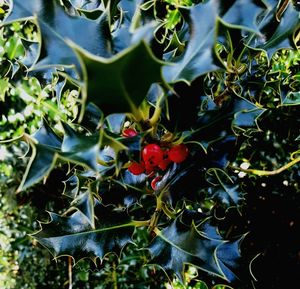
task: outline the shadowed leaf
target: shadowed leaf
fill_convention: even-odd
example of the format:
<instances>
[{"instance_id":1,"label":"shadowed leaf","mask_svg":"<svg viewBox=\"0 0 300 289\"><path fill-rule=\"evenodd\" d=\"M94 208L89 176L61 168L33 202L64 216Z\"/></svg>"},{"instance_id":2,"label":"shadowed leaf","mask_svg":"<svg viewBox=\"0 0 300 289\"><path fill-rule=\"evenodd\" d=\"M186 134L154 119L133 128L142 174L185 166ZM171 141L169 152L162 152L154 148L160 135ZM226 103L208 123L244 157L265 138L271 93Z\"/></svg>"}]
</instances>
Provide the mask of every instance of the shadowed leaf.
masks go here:
<instances>
[{"instance_id":1,"label":"shadowed leaf","mask_svg":"<svg viewBox=\"0 0 300 289\"><path fill-rule=\"evenodd\" d=\"M108 252L118 252L127 244L131 242L131 236L134 230L134 226L126 212L118 211L111 206L106 207L98 202L94 206L95 225L94 229L88 221L86 217L81 211L77 211L70 216L61 216L54 213L50 213L51 221L45 224L41 224L41 230L35 234L33 236L56 257L67 255L71 256L77 261L82 258L89 257L93 259L98 258L102 259Z\"/></svg>"},{"instance_id":2,"label":"shadowed leaf","mask_svg":"<svg viewBox=\"0 0 300 289\"><path fill-rule=\"evenodd\" d=\"M140 43L109 59L101 58L91 54L72 43L72 48L76 51L81 63L85 76L85 82L83 90L83 94L84 102L88 96L88 100L96 104L106 114L126 112L131 112L136 113L138 107L146 96L148 90L153 82L162 82L161 71L162 64L155 58L149 48L144 42Z\"/></svg>"},{"instance_id":3,"label":"shadowed leaf","mask_svg":"<svg viewBox=\"0 0 300 289\"><path fill-rule=\"evenodd\" d=\"M184 264L191 264L202 270L210 273L226 280L234 281L236 278L235 274L229 268L224 250L226 250L226 253L232 257L230 265L232 270L236 270L236 262L240 257L236 244L227 242L227 243L217 234L216 230L207 225L202 227L200 225L196 227L193 223L191 227L183 225L178 218L172 224L160 232L150 245L149 249L153 258L151 262L157 262L167 272L172 271L183 281L183 276ZM225 244L226 248L221 249ZM211 237L211 232L213 233Z\"/></svg>"}]
</instances>

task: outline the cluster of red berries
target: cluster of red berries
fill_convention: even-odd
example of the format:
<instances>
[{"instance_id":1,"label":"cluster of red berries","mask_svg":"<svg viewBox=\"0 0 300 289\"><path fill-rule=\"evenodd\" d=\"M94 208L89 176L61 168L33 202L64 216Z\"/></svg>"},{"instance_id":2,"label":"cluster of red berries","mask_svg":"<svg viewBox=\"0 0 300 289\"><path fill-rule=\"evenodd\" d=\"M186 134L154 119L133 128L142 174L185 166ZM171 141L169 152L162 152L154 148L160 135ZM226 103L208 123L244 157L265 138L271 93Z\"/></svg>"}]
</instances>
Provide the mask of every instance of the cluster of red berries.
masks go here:
<instances>
[{"instance_id":1,"label":"cluster of red berries","mask_svg":"<svg viewBox=\"0 0 300 289\"><path fill-rule=\"evenodd\" d=\"M184 161L187 157L189 153L186 145L182 144L175 145L171 147L161 147L157 144L148 144L142 149L141 162L132 162L128 168L131 173L135 175L139 175L143 173L150 175L155 172L160 170L162 171L166 170L171 163L180 163ZM132 137L138 134L134 129L127 128L123 132L123 136L128 137Z\"/></svg>"}]
</instances>

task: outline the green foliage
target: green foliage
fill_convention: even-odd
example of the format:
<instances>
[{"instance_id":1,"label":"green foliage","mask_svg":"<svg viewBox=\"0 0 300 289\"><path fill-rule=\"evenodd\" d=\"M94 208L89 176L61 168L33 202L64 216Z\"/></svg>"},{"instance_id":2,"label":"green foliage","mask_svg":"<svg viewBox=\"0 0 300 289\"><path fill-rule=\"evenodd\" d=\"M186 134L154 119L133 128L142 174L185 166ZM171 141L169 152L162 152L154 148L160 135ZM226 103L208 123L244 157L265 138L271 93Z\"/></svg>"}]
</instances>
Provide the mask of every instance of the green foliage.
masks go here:
<instances>
[{"instance_id":1,"label":"green foliage","mask_svg":"<svg viewBox=\"0 0 300 289\"><path fill-rule=\"evenodd\" d=\"M0 138L8 143L10 138L24 142L18 145L27 148L26 157L27 167L23 176L6 159L1 168L3 181L11 179L19 194L36 193L44 189L55 195L54 201L47 200L40 210L48 209L50 218L37 210L42 220L40 227L32 236L56 258L66 256L69 278L66 282L79 288L164 288L171 279L177 278L180 282L174 287L199 288L238 288L245 288L257 279L252 275L256 252L243 250L243 241L248 228L237 224L248 217L249 188L260 182L259 176L266 177L299 167L299 122L291 124L289 117L296 116L299 103L299 51L292 49L299 44L299 12L292 2L236 0L232 1L111 1L25 1L15 0L1 5L0 16L10 7L0 27L0 83L1 125ZM271 120L285 120L288 114L288 138L293 145L285 145L282 136L275 127L270 126ZM179 161L172 159L169 152L179 145L184 145L186 155ZM255 144L261 140L264 145L272 137L275 141L271 151ZM145 149L150 143L157 148L149 158L145 157ZM88 271L94 266L87 261L88 256L102 269L98 273ZM131 170L133 164L140 165L141 174ZM72 269L72 259L84 269ZM135 134L130 138L123 132L129 128ZM56 170L60 177L51 186ZM15 257L10 257L10 261L1 265L6 268ZM7 190L7 186L1 184L1 190ZM30 234L36 227L24 231ZM10 150L17 145L11 141ZM8 149L3 147L3 151L7 156ZM21 239L29 243L24 234ZM296 178L293 172L290 182ZM2 243L9 244L9 238Z\"/></svg>"}]
</instances>

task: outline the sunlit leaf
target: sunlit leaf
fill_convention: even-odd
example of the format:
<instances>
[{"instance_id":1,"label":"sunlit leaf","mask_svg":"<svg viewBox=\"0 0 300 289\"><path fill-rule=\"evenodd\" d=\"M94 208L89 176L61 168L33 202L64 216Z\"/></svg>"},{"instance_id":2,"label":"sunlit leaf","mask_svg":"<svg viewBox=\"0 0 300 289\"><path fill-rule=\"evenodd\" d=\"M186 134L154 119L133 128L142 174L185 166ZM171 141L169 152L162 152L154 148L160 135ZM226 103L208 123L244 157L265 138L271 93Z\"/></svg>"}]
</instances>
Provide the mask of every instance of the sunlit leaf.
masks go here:
<instances>
[{"instance_id":1,"label":"sunlit leaf","mask_svg":"<svg viewBox=\"0 0 300 289\"><path fill-rule=\"evenodd\" d=\"M104 15L95 21L79 16L69 15L59 3L59 1L53 0L49 1L37 0L28 1L14 0L12 4L11 12L4 22L6 24L19 20L36 19L39 26L42 38L42 52L39 59L39 63L35 66L55 65L68 66L73 66L78 63L75 55L72 49L66 44L66 39L70 39L88 51L96 55L109 56L110 54L108 47L109 40L107 34L106 16ZM94 37L86 37L86 30Z\"/></svg>"}]
</instances>

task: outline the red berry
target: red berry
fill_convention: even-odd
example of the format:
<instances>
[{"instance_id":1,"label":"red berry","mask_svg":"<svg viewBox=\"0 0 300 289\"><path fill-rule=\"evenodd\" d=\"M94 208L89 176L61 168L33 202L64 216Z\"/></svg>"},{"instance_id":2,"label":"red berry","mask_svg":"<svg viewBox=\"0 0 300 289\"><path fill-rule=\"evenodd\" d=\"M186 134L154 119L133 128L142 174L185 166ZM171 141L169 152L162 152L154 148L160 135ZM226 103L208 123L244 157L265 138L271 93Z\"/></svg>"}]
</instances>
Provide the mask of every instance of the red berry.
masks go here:
<instances>
[{"instance_id":1,"label":"red berry","mask_svg":"<svg viewBox=\"0 0 300 289\"><path fill-rule=\"evenodd\" d=\"M149 175L154 172L154 168L156 167L148 162L145 162L145 166L146 174Z\"/></svg>"},{"instance_id":2,"label":"red berry","mask_svg":"<svg viewBox=\"0 0 300 289\"><path fill-rule=\"evenodd\" d=\"M147 144L143 149L142 153L142 157L144 161L150 163L150 165L155 166L156 166L163 160L164 154L163 150L156 144Z\"/></svg>"},{"instance_id":3,"label":"red berry","mask_svg":"<svg viewBox=\"0 0 300 289\"><path fill-rule=\"evenodd\" d=\"M139 175L143 173L144 173L145 169L145 168L144 164L135 162L133 162L128 168L128 169L131 173L135 175Z\"/></svg>"},{"instance_id":4,"label":"red berry","mask_svg":"<svg viewBox=\"0 0 300 289\"><path fill-rule=\"evenodd\" d=\"M153 190L156 190L156 186L157 182L158 182L163 178L160 176L158 176L154 178L151 182L151 186Z\"/></svg>"},{"instance_id":5,"label":"red berry","mask_svg":"<svg viewBox=\"0 0 300 289\"><path fill-rule=\"evenodd\" d=\"M137 135L138 135L137 131L131 128L126 128L128 129L124 129L122 133L123 136L126 137L133 137Z\"/></svg>"},{"instance_id":6,"label":"red berry","mask_svg":"<svg viewBox=\"0 0 300 289\"><path fill-rule=\"evenodd\" d=\"M176 163L180 163L184 161L187 157L189 152L187 146L183 144L178 144L180 145L176 145L171 148L168 154L170 160Z\"/></svg>"},{"instance_id":7,"label":"red berry","mask_svg":"<svg viewBox=\"0 0 300 289\"><path fill-rule=\"evenodd\" d=\"M167 168L171 162L171 160L170 160L168 155L168 151L165 151L163 160L158 164L158 166L162 171L163 169L163 171L167 169Z\"/></svg>"}]
</instances>

